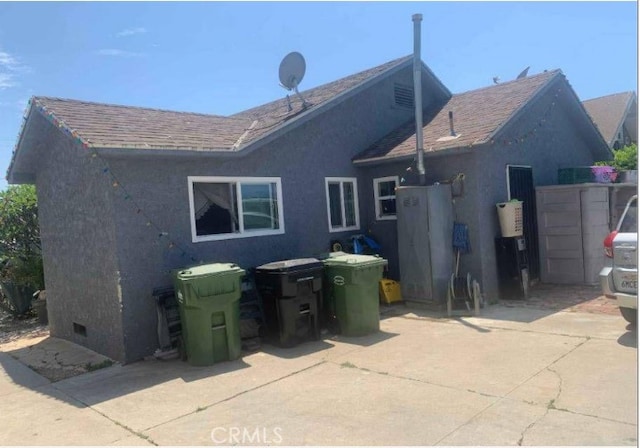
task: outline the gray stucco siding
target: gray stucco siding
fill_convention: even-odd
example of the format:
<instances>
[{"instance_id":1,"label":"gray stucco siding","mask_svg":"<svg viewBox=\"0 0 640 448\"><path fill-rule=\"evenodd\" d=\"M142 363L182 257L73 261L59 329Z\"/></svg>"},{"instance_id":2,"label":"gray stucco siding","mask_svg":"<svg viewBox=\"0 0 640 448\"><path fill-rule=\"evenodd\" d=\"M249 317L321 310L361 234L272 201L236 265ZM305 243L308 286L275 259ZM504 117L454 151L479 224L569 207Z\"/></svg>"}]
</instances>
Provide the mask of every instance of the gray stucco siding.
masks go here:
<instances>
[{"instance_id":1,"label":"gray stucco siding","mask_svg":"<svg viewBox=\"0 0 640 448\"><path fill-rule=\"evenodd\" d=\"M364 192L367 197L367 229L382 246L381 254L389 260L389 276L398 281L401 277L398 264L399 260L397 242L397 222L393 220L377 220L375 215L373 183L374 179L390 176L399 176L401 185L417 185L418 181L415 160L411 159L406 160L363 167L363 182L366 187ZM466 152L459 154L442 155L434 154L427 154L425 158L426 183L431 184L450 180L459 173L465 173L464 190L462 195L455 198L453 206L456 213L457 220L469 225L472 248L479 235L475 223L477 218L475 206L477 199L475 160L473 154ZM480 256L474 249L471 254L461 256L460 272L471 272L475 275L480 275Z\"/></svg>"},{"instance_id":2,"label":"gray stucco siding","mask_svg":"<svg viewBox=\"0 0 640 448\"><path fill-rule=\"evenodd\" d=\"M117 254L122 278L123 316L127 361L132 361L152 352L157 346L155 309L151 293L153 288L171 284L170 271L192 264L191 257L204 262L234 262L246 269L275 260L313 256L328 252L333 239L347 240L350 235L366 232L369 186L363 182L362 170L352 164L352 158L368 146L412 118L413 111L393 106L393 82L399 79L410 83L412 73L407 69L349 98L332 109L245 156L222 159L214 156L195 159L172 157L108 157L110 168L131 197L127 200L121 188L111 188L118 239ZM261 177L277 177L281 178L285 234L273 235L191 243L191 237L188 176ZM350 177L358 179L358 196L360 207L360 231L329 232L325 184L325 177ZM167 237L159 236L159 230L168 233ZM177 243L175 247L169 248L170 241ZM135 213L138 206L145 213ZM147 227L147 216L153 224Z\"/></svg>"},{"instance_id":3,"label":"gray stucco siding","mask_svg":"<svg viewBox=\"0 0 640 448\"><path fill-rule=\"evenodd\" d=\"M41 239L42 243L49 324L51 335L76 342L120 361L124 360L116 251L116 240L112 206L107 183L96 162L89 153L70 138L61 133L40 115L35 115L32 119L33 133L46 143L46 151L42 151L40 163L43 168L39 170L36 179ZM73 322L86 327L86 337L74 332Z\"/></svg>"},{"instance_id":4,"label":"gray stucco siding","mask_svg":"<svg viewBox=\"0 0 640 448\"><path fill-rule=\"evenodd\" d=\"M555 96L556 89L550 89L546 94L532 104L527 111L505 129L503 137L497 140L495 144L478 148L478 170L482 175L479 188L484 193L478 197L478 220L483 223L480 229L480 246L483 256L482 281L483 289L489 299L494 301L498 295L497 267L496 263L494 238L500 234L500 229L495 204L508 200L506 165L522 165L531 167L535 186L556 184L558 168L564 167L593 165L594 159L589 146L594 142L587 142L582 133L577 130L567 110L559 105ZM536 129L535 134L515 143L513 139L527 134L532 129ZM540 121L544 117L544 121L540 127ZM513 142L505 145L505 140Z\"/></svg>"},{"instance_id":5,"label":"gray stucco siding","mask_svg":"<svg viewBox=\"0 0 640 448\"><path fill-rule=\"evenodd\" d=\"M514 121L500 132L496 141L458 153L454 150L446 154L426 154L425 161L427 185L449 179L459 173L465 174L463 195L454 199L455 220L468 225L471 253L461 255L459 273L465 276L467 272L480 282L483 293L490 303L498 300L497 268L495 254L495 237L501 235L495 204L507 200L507 165L532 166L535 186L557 184L557 168L576 166L592 165L595 160L592 152L594 143L577 120L574 108L566 106L556 95L563 95L557 90L563 88L564 81L559 81L537 99L526 106ZM406 184L416 184L415 161L408 159L399 162L362 166L363 192L367 197L367 227L383 246L382 255L389 259L391 278L401 278L398 271L397 232L396 221L379 221L375 219L373 185L374 178L397 175L406 179ZM412 165L411 173L405 170ZM526 135L534 129L534 135Z\"/></svg>"}]
</instances>

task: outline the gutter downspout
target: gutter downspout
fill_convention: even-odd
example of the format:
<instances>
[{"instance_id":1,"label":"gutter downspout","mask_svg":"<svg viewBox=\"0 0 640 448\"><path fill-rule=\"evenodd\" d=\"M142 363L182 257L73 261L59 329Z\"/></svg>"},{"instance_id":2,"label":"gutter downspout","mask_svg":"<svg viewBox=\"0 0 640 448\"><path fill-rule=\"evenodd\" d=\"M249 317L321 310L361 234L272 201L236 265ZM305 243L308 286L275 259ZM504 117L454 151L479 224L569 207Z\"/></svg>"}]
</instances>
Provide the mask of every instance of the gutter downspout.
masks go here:
<instances>
[{"instance_id":1,"label":"gutter downspout","mask_svg":"<svg viewBox=\"0 0 640 448\"><path fill-rule=\"evenodd\" d=\"M413 65L414 97L416 128L417 167L421 186L426 184L426 178L424 164L423 133L423 115L422 106L421 73L421 59L420 55L421 49L421 28L422 14L414 14L412 18L414 25L414 42Z\"/></svg>"}]
</instances>

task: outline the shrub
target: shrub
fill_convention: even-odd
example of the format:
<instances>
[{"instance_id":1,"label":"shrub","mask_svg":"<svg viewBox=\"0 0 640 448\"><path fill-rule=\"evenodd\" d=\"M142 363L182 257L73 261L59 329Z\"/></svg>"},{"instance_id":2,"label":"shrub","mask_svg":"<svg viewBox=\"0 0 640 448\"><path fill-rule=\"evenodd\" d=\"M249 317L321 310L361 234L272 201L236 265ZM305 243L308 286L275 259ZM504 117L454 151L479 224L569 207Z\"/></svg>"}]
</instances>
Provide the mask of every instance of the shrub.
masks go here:
<instances>
[{"instance_id":1,"label":"shrub","mask_svg":"<svg viewBox=\"0 0 640 448\"><path fill-rule=\"evenodd\" d=\"M4 191L0 192L0 279L9 282L38 289L43 289L44 283L37 209L37 200L35 187L31 185L19 185L17 186L10 186Z\"/></svg>"},{"instance_id":2,"label":"shrub","mask_svg":"<svg viewBox=\"0 0 640 448\"><path fill-rule=\"evenodd\" d=\"M637 144L634 143L614 151L614 159L609 161L604 161L596 162L595 165L600 166L604 166L606 165L614 167L617 171L628 170L637 170Z\"/></svg>"}]
</instances>

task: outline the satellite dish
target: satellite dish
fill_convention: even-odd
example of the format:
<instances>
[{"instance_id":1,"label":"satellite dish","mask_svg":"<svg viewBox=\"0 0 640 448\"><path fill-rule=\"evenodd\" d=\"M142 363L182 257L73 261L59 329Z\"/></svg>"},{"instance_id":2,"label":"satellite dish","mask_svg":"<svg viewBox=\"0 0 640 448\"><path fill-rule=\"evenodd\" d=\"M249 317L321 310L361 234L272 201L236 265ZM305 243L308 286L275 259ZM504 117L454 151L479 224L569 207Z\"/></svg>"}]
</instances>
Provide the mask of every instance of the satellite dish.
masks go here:
<instances>
[{"instance_id":1,"label":"satellite dish","mask_svg":"<svg viewBox=\"0 0 640 448\"><path fill-rule=\"evenodd\" d=\"M516 79L521 79L526 77L530 66L528 66L518 75Z\"/></svg>"},{"instance_id":2,"label":"satellite dish","mask_svg":"<svg viewBox=\"0 0 640 448\"><path fill-rule=\"evenodd\" d=\"M284 57L280 64L279 71L279 78L281 86L288 90L294 90L297 96L301 99L303 109L306 109L309 105L298 91L298 87L304 76L306 69L306 63L304 57L298 52L291 52ZM290 103L287 109L292 110Z\"/></svg>"},{"instance_id":3,"label":"satellite dish","mask_svg":"<svg viewBox=\"0 0 640 448\"><path fill-rule=\"evenodd\" d=\"M294 89L299 85L303 78L306 70L306 63L304 57L298 52L291 52L283 58L280 64L279 71L279 79L281 84L285 89L290 90Z\"/></svg>"}]
</instances>

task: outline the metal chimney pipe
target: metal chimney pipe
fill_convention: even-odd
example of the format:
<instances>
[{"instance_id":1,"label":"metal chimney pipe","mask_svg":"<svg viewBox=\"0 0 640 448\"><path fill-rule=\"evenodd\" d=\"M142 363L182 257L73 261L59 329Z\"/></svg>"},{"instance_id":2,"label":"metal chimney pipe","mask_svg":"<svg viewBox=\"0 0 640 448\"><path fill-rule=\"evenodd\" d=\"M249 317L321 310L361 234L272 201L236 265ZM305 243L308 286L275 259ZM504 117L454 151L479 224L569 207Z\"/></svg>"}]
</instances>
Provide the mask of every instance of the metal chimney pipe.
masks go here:
<instances>
[{"instance_id":1,"label":"metal chimney pipe","mask_svg":"<svg viewBox=\"0 0 640 448\"><path fill-rule=\"evenodd\" d=\"M449 119L450 131L450 135L453 137L457 136L456 135L454 128L453 113L454 112L450 111L448 113Z\"/></svg>"},{"instance_id":2,"label":"metal chimney pipe","mask_svg":"<svg viewBox=\"0 0 640 448\"><path fill-rule=\"evenodd\" d=\"M420 185L426 185L426 180L424 162L423 133L422 97L421 70L421 28L422 14L413 14L412 18L414 25L414 42L413 65L414 99L416 128L416 139L417 165L420 181Z\"/></svg>"}]
</instances>

